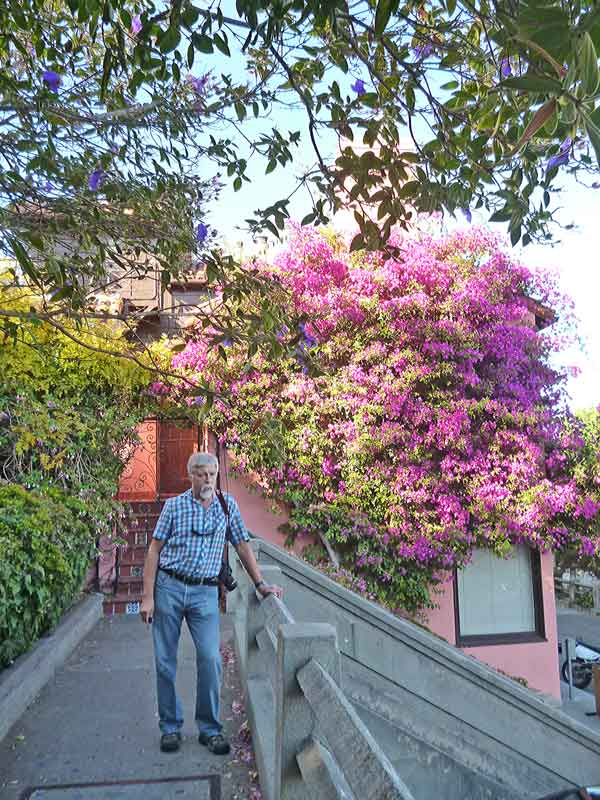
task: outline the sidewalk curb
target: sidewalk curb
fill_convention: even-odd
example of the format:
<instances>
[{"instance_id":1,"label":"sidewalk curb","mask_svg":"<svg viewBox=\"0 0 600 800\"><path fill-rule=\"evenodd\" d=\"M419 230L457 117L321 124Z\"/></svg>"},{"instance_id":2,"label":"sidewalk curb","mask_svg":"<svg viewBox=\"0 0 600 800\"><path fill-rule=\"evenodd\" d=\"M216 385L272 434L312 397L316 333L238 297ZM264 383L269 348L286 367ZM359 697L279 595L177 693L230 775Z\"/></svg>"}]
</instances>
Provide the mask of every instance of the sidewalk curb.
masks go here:
<instances>
[{"instance_id":1,"label":"sidewalk curb","mask_svg":"<svg viewBox=\"0 0 600 800\"><path fill-rule=\"evenodd\" d=\"M66 660L80 642L89 632L103 615L102 603L103 595L93 594L87 596L65 614L51 634L40 639L31 650L16 659L15 663L0 673L0 742L5 737L14 723L20 718L42 689L52 678L57 670Z\"/></svg>"}]
</instances>

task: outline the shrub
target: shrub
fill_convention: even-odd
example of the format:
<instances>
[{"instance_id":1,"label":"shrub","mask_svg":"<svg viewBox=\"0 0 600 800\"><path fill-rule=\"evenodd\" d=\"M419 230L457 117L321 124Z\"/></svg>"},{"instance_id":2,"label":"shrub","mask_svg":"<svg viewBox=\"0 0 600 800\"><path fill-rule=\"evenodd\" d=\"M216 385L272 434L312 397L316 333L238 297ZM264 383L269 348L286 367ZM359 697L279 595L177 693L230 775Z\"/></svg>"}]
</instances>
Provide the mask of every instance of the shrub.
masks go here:
<instances>
[{"instance_id":1,"label":"shrub","mask_svg":"<svg viewBox=\"0 0 600 800\"><path fill-rule=\"evenodd\" d=\"M0 485L0 668L8 665L19 655L27 650L35 640L52 628L72 602L80 588L94 549L94 535L82 519L85 510L81 502L53 488L46 493L26 490L15 484Z\"/></svg>"},{"instance_id":2,"label":"shrub","mask_svg":"<svg viewBox=\"0 0 600 800\"><path fill-rule=\"evenodd\" d=\"M219 359L208 347L207 331L200 331L172 361L189 379L212 384L221 393L206 419L227 444L234 465L257 476L268 496L280 498L291 507L290 534L316 533L337 551L341 567L364 581L365 589L387 605L411 610L430 604L430 588L444 579L447 572L468 562L473 547L486 547L503 557L517 541L541 550L598 549L596 500L582 496L571 466L580 458L581 438L564 425L564 374L552 365L555 354L572 334L568 309L547 275L536 276L512 258L489 232L475 229L443 238L398 238L396 255L350 252L341 240L299 227L272 266L264 266L288 293L290 312L300 320L297 330L278 331L283 344L296 347L295 356L271 362L257 354L252 359L234 342ZM539 333L533 325L530 297L561 315L549 330Z\"/></svg>"},{"instance_id":3,"label":"shrub","mask_svg":"<svg viewBox=\"0 0 600 800\"><path fill-rule=\"evenodd\" d=\"M153 410L146 391L151 374L127 357L130 347L119 326L97 321L62 321L59 330L49 322L26 318L31 304L39 303L28 290L11 287L10 276L0 276L0 299L3 308L10 308L22 316L13 325L15 335L6 338L0 351L0 592L0 667L7 664L55 624L80 587L98 537L118 533L122 509L116 498L120 474L137 440L136 425Z\"/></svg>"}]
</instances>

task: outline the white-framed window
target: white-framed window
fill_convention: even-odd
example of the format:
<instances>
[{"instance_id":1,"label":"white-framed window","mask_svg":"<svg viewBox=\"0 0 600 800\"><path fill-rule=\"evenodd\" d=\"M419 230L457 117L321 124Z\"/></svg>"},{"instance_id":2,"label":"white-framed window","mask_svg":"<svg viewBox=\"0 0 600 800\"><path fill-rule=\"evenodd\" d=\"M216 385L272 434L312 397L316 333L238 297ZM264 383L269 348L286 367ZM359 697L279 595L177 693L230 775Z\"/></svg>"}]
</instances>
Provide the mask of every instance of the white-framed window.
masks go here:
<instances>
[{"instance_id":1,"label":"white-framed window","mask_svg":"<svg viewBox=\"0 0 600 800\"><path fill-rule=\"evenodd\" d=\"M533 641L544 639L543 608L539 553L526 545L514 545L508 558L500 558L487 549L476 548L470 563L455 573L455 599L457 642L461 646Z\"/></svg>"}]
</instances>

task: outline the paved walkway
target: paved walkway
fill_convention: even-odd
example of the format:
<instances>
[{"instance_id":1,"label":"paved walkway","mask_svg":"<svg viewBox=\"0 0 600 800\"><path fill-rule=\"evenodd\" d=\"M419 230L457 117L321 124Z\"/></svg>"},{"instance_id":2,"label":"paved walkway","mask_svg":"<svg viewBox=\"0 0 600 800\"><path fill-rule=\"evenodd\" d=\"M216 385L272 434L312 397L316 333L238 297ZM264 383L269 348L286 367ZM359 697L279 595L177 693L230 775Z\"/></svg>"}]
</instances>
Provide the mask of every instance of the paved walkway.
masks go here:
<instances>
[{"instance_id":1,"label":"paved walkway","mask_svg":"<svg viewBox=\"0 0 600 800\"><path fill-rule=\"evenodd\" d=\"M0 745L0 800L14 800L24 795L28 787L53 785L186 778L192 776L220 776L223 800L258 800L260 793L256 787L252 747L248 736L242 697L231 644L232 628L229 620L222 616L222 650L224 658L224 680L222 714L226 733L232 741L232 753L225 757L214 756L198 743L193 718L195 683L195 662L192 642L185 625L179 652L178 685L186 714L181 751L174 754L162 754L159 749L151 634L137 616L117 616L102 619L83 641ZM130 784L126 787L100 787L93 789L36 791L31 798L98 800L139 797L167 800L203 799L217 800L214 789L218 781L203 778L195 781L172 780L166 783Z\"/></svg>"}]
</instances>

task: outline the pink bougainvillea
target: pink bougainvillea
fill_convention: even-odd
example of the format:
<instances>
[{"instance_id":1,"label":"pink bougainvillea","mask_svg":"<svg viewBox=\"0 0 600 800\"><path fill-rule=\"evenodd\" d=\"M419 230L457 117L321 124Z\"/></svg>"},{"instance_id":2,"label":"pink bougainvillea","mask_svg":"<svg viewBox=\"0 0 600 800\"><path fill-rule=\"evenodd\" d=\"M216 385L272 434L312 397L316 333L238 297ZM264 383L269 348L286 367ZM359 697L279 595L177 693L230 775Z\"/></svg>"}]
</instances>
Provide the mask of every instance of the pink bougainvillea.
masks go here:
<instances>
[{"instance_id":1,"label":"pink bougainvillea","mask_svg":"<svg viewBox=\"0 0 600 800\"><path fill-rule=\"evenodd\" d=\"M364 583L364 589L391 604L414 608L428 602L427 588L450 569L465 562L474 546L486 546L503 555L511 542L528 542L540 550L575 547L587 555L598 550L598 538L588 530L598 513L599 496L582 496L571 469L582 441L563 426L564 375L551 366L551 358L569 337L569 309L547 276L536 276L511 258L490 232L473 228L446 238L398 238L396 257L348 252L343 242L300 226L273 265L263 267L289 292L290 312L306 320L299 330L284 333L288 341L298 341L294 356L268 362L257 355L249 366L243 353L232 346L226 362L211 355L202 341L192 341L176 359L178 367L229 387L230 403L218 403L210 419L242 466L258 474L268 493L290 503L293 530L297 533L320 531L341 554L343 566ZM559 315L549 330L539 332L534 324L532 298Z\"/></svg>"}]
</instances>

